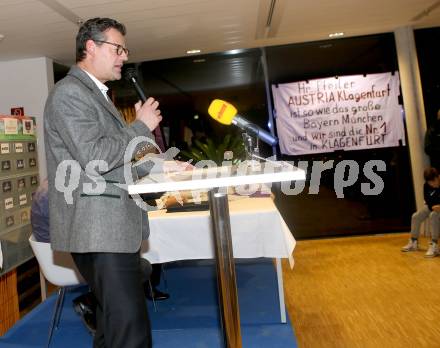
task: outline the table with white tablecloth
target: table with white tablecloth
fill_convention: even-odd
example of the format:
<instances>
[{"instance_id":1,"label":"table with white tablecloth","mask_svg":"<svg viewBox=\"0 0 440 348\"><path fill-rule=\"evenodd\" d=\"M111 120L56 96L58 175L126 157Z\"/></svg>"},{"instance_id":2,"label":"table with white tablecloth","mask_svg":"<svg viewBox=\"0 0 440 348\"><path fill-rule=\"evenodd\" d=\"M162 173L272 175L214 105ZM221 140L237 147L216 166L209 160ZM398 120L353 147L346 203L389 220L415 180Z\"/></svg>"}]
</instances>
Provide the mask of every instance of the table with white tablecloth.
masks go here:
<instances>
[{"instance_id":1,"label":"table with white tablecloth","mask_svg":"<svg viewBox=\"0 0 440 348\"><path fill-rule=\"evenodd\" d=\"M229 204L233 251L234 258L275 258L277 262L277 273L280 304L281 321L286 322L281 264L280 258L288 258L292 268L293 264L292 253L295 247L296 242L280 214L273 201L270 197L258 197L252 198L241 196L229 195ZM180 260L207 259L215 258L215 251L209 211L176 212L168 213L164 210L149 211L150 239L144 242L142 249L142 255L152 263L163 263Z\"/></svg>"}]
</instances>

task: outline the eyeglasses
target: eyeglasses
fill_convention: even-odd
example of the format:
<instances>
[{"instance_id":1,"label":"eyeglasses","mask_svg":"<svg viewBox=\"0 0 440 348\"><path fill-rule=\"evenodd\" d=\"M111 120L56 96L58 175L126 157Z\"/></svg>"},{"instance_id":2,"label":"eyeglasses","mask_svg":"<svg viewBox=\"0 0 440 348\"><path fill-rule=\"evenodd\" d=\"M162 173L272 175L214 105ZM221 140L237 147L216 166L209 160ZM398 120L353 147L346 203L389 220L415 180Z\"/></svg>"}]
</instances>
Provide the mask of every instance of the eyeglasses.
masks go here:
<instances>
[{"instance_id":1,"label":"eyeglasses","mask_svg":"<svg viewBox=\"0 0 440 348\"><path fill-rule=\"evenodd\" d=\"M114 43L106 41L98 40L93 40L94 42L103 43L104 43L115 46L116 47L116 51L117 55L122 55L123 51L128 57L129 53L129 49L126 48L121 45Z\"/></svg>"}]
</instances>

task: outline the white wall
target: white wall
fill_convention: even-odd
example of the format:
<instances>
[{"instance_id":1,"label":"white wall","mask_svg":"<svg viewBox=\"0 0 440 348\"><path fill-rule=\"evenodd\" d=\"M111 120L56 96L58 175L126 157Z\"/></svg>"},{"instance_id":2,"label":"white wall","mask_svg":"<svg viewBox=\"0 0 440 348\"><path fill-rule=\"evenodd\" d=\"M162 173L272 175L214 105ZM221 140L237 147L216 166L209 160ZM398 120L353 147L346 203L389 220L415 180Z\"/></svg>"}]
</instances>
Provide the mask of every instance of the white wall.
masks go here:
<instances>
[{"instance_id":1,"label":"white wall","mask_svg":"<svg viewBox=\"0 0 440 348\"><path fill-rule=\"evenodd\" d=\"M37 58L0 62L0 114L9 115L11 107L24 107L25 115L28 116L36 117L37 127L39 170L40 179L46 178L47 174L46 160L44 148L43 115L45 102L49 92L54 85L53 70L53 64L52 60L45 57Z\"/></svg>"}]
</instances>

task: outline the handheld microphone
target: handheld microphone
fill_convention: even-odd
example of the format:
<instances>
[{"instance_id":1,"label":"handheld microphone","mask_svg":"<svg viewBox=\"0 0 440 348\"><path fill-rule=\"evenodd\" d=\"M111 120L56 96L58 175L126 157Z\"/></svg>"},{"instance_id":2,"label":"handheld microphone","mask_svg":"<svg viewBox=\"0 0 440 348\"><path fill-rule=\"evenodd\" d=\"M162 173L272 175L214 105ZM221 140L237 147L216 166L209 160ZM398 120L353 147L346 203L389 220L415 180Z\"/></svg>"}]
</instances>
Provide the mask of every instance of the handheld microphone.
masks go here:
<instances>
[{"instance_id":1,"label":"handheld microphone","mask_svg":"<svg viewBox=\"0 0 440 348\"><path fill-rule=\"evenodd\" d=\"M137 81L137 73L135 68L128 68L125 73L124 76L126 80L131 81L138 95L142 102L143 103L145 103L147 99L144 92ZM152 131L155 136L155 140L161 151L165 152L165 143L163 139L162 133L160 129L160 126L158 126Z\"/></svg>"},{"instance_id":2,"label":"handheld microphone","mask_svg":"<svg viewBox=\"0 0 440 348\"><path fill-rule=\"evenodd\" d=\"M131 81L138 95L142 102L143 104L147 99L142 89L138 83L137 80L137 73L135 68L128 68L126 71L124 76L126 80Z\"/></svg>"},{"instance_id":3,"label":"handheld microphone","mask_svg":"<svg viewBox=\"0 0 440 348\"><path fill-rule=\"evenodd\" d=\"M240 115L237 114L237 109L231 104L225 101L218 99L214 99L211 103L208 110L209 115L217 121L225 125L230 125L231 123L237 126L247 132L257 137L266 143L272 146L278 143L278 139L272 135L255 124L248 121Z\"/></svg>"}]
</instances>

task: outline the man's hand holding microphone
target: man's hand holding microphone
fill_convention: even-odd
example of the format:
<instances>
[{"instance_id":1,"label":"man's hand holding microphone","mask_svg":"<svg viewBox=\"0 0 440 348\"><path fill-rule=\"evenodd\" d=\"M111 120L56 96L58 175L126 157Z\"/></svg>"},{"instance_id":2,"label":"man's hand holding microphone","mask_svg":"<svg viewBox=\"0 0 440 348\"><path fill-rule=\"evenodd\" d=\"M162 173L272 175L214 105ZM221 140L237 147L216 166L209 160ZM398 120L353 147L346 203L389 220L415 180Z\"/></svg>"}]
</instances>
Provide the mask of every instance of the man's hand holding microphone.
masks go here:
<instances>
[{"instance_id":1,"label":"man's hand holding microphone","mask_svg":"<svg viewBox=\"0 0 440 348\"><path fill-rule=\"evenodd\" d=\"M142 101L138 101L135 105L136 116L136 120L138 120L142 122L152 131L158 126L162 119L161 112L158 108L159 104L154 98L150 97L142 104Z\"/></svg>"}]
</instances>

